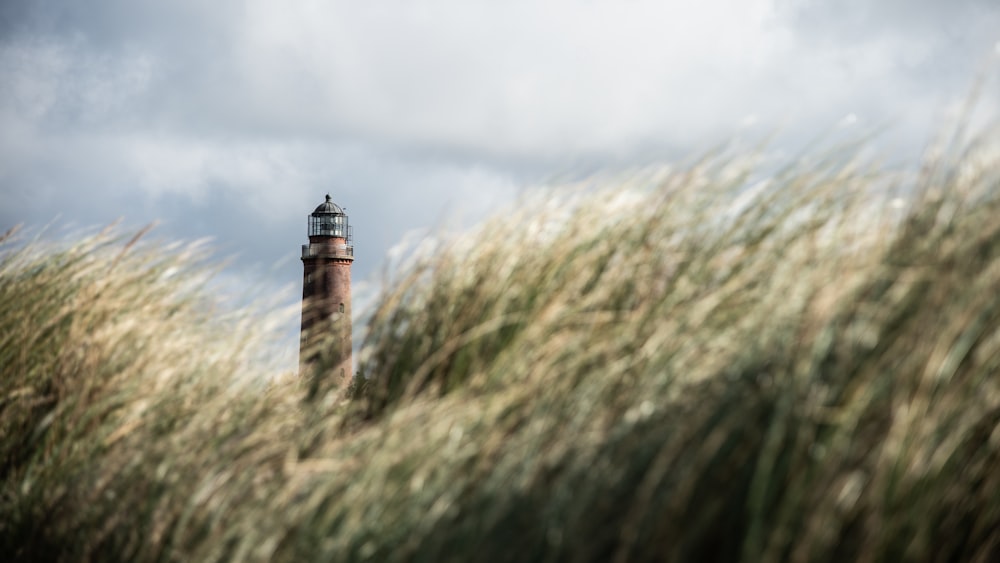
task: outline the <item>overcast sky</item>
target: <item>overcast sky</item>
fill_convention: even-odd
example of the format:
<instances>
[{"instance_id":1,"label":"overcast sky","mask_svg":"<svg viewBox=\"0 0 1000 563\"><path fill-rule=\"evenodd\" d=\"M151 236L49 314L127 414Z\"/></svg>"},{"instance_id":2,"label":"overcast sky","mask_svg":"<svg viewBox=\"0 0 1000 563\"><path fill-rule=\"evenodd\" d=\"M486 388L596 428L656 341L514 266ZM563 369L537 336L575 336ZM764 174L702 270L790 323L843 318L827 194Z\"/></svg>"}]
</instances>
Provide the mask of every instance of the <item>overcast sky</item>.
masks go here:
<instances>
[{"instance_id":1,"label":"overcast sky","mask_svg":"<svg viewBox=\"0 0 1000 563\"><path fill-rule=\"evenodd\" d=\"M240 255L226 276L300 291L299 245L306 239L306 216L328 193L347 210L355 230L355 283L376 275L388 249L408 233L437 225L457 213L471 220L545 180L570 173L673 160L696 154L735 136L781 133L773 148L794 150L828 130L888 126L877 142L883 152L903 159L917 155L935 129L967 94L978 72L996 78L1000 51L1000 4L994 0L882 0L518 1L405 1L3 0L0 13L0 230L19 223L41 227L58 216L79 226L107 224L122 216L129 226L161 220L158 235L175 238L213 237L224 255ZM995 87L982 102L995 110L999 96Z\"/></svg>"}]
</instances>

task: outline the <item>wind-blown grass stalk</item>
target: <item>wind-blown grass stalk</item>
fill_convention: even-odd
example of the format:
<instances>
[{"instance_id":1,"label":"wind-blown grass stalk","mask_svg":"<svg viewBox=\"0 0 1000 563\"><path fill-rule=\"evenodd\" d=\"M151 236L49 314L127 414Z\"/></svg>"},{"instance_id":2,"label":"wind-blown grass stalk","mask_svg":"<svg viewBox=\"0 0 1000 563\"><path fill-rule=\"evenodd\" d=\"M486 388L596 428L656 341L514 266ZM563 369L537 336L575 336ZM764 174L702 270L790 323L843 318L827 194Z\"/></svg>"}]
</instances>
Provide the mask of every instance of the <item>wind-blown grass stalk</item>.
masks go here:
<instances>
[{"instance_id":1,"label":"wind-blown grass stalk","mask_svg":"<svg viewBox=\"0 0 1000 563\"><path fill-rule=\"evenodd\" d=\"M1000 549L1000 160L986 141L926 164L919 174L895 174L836 153L765 174L753 158L713 157L674 171L625 178L604 188L548 193L417 259L379 299L363 341L363 379L346 396L310 397L302 385L247 366L246 356L269 337L242 323L215 318L182 255L160 256L153 245L118 252L121 242L101 236L56 254L37 246L8 251L0 268L0 462L0 549L21 558L237 560L697 560L796 561L988 559Z\"/></svg>"}]
</instances>

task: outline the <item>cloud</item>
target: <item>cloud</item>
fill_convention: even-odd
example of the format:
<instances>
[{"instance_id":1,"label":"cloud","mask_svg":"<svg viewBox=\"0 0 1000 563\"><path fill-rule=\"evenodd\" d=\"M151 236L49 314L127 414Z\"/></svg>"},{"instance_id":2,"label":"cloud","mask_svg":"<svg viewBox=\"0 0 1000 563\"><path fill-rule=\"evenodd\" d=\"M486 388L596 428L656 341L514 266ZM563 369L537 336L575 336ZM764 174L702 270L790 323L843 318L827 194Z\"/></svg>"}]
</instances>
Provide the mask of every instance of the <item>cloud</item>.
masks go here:
<instances>
[{"instance_id":1,"label":"cloud","mask_svg":"<svg viewBox=\"0 0 1000 563\"><path fill-rule=\"evenodd\" d=\"M926 126L927 114L967 88L978 43L988 52L998 11L981 2L959 2L946 11L937 4L851 2L835 11L814 3L714 0L698 3L628 2L510 2L503 5L437 1L383 4L308 0L292 4L271 2L167 3L96 2L85 10L72 3L44 1L15 37L44 37L49 42L21 56L22 67L4 69L19 89L33 90L18 114L45 113L49 127L126 128L198 141L331 142L363 143L393 151L431 154L506 167L559 166L582 160L621 161L638 152L699 150L731 134L751 114L764 127L830 128L846 113ZM939 80L940 66L962 60L961 75ZM22 40L5 50L25 51Z\"/></svg>"},{"instance_id":2,"label":"cloud","mask_svg":"<svg viewBox=\"0 0 1000 563\"><path fill-rule=\"evenodd\" d=\"M296 76L308 76L312 102L302 106L307 113L359 136L392 143L436 146L444 150L477 151L488 157L532 159L623 150L648 138L696 133L717 122L736 120L726 112L682 111L694 105L707 105L767 60L773 48L771 36L760 25L767 17L766 2L706 2L678 10L663 9L663 3L633 2L625 6L607 3L505 3L502 8L484 8L482 4L433 2L395 5L390 9L370 4L306 2L291 10L257 2L247 15L246 45L259 77L285 77L266 81L254 89L268 98L283 98ZM683 118L693 113L708 123L696 129Z\"/></svg>"}]
</instances>

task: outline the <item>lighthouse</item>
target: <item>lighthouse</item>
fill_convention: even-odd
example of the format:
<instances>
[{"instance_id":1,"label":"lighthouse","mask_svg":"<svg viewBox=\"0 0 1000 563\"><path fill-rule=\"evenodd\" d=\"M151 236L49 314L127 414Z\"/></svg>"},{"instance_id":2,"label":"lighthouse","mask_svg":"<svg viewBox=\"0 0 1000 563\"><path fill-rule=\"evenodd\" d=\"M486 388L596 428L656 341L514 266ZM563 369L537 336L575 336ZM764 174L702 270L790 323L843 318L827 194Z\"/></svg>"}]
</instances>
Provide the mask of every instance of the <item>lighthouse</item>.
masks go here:
<instances>
[{"instance_id":1,"label":"lighthouse","mask_svg":"<svg viewBox=\"0 0 1000 563\"><path fill-rule=\"evenodd\" d=\"M345 210L333 202L330 195L326 195L326 200L308 216L308 244L302 245L303 289L300 346L300 373L315 378L312 386L314 393L320 385L336 387L349 384L353 376L352 363L351 268L354 258L352 242L352 230ZM319 382L320 379L333 379L328 382Z\"/></svg>"}]
</instances>

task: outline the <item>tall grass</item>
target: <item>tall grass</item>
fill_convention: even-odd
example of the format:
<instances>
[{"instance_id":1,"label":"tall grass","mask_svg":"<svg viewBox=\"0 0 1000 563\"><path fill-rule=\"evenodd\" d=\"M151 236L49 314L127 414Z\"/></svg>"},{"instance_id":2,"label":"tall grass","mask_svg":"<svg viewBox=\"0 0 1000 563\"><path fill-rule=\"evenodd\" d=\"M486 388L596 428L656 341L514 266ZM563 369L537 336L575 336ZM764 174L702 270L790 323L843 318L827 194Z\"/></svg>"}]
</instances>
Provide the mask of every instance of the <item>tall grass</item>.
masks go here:
<instances>
[{"instance_id":1,"label":"tall grass","mask_svg":"<svg viewBox=\"0 0 1000 563\"><path fill-rule=\"evenodd\" d=\"M991 559L1000 546L1000 158L988 138L938 156L913 172L892 172L840 152L808 157L776 170L739 155L711 157L685 167L548 192L415 259L379 297L362 345L362 380L345 393L278 377L248 360L269 339L255 318L221 318L202 288L197 259L103 234L69 247L8 245L0 270L0 550L16 559L213 560L793 560L797 561Z\"/></svg>"}]
</instances>

